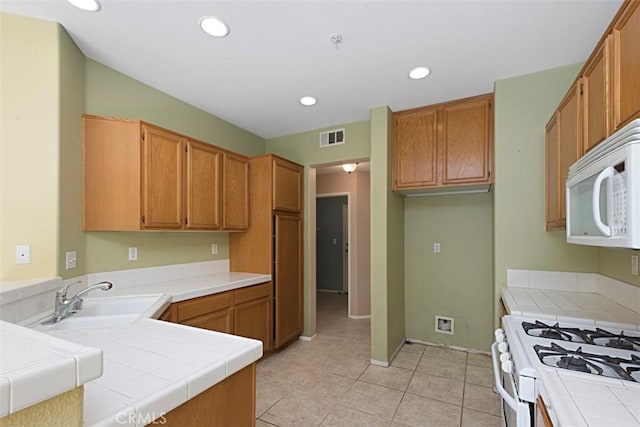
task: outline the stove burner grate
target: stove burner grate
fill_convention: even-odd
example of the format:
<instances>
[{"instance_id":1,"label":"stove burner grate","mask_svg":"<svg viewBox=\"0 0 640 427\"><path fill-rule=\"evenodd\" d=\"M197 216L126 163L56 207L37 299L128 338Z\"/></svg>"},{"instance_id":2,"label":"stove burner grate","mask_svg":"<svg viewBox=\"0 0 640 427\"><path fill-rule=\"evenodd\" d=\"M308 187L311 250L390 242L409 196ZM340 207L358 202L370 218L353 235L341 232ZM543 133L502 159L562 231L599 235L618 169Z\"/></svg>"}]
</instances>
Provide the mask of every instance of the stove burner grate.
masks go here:
<instances>
[{"instance_id":1,"label":"stove burner grate","mask_svg":"<svg viewBox=\"0 0 640 427\"><path fill-rule=\"evenodd\" d=\"M527 335L559 341L569 341L573 342L633 351L640 351L640 336L630 336L622 332L615 334L600 328L595 328L595 330L570 327L562 327L557 323L550 325L544 323L536 320L535 323L527 322L522 322L522 326Z\"/></svg>"},{"instance_id":2,"label":"stove burner grate","mask_svg":"<svg viewBox=\"0 0 640 427\"><path fill-rule=\"evenodd\" d=\"M634 374L640 372L640 358L633 353L629 359L582 352L582 346L575 350L569 350L564 348L557 344L552 342L549 347L538 345L534 345L534 349L540 361L547 366L557 367L570 370L636 382L640 382L640 379L634 378Z\"/></svg>"}]
</instances>

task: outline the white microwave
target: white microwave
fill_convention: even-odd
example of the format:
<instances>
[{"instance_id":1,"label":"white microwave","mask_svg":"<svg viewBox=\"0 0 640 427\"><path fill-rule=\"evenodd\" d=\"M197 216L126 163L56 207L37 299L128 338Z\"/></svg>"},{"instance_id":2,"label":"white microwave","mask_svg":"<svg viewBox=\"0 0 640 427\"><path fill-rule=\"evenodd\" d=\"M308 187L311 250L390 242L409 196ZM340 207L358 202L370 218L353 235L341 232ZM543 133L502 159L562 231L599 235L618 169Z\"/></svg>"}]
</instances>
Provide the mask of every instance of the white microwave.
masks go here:
<instances>
[{"instance_id":1,"label":"white microwave","mask_svg":"<svg viewBox=\"0 0 640 427\"><path fill-rule=\"evenodd\" d=\"M570 167L566 186L567 242L577 244L597 246L640 249L640 119L636 119L601 143Z\"/></svg>"}]
</instances>

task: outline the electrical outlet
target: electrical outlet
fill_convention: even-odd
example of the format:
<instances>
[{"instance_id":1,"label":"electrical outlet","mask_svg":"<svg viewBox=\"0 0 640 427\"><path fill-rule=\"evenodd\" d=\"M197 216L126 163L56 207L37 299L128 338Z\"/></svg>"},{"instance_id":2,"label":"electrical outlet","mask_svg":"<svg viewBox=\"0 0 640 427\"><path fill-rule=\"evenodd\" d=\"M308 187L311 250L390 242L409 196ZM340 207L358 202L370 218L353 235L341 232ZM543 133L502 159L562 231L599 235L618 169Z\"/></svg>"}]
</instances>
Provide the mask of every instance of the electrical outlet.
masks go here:
<instances>
[{"instance_id":1,"label":"electrical outlet","mask_svg":"<svg viewBox=\"0 0 640 427\"><path fill-rule=\"evenodd\" d=\"M16 260L16 264L29 264L30 262L30 245L17 245L15 254Z\"/></svg>"},{"instance_id":2,"label":"electrical outlet","mask_svg":"<svg viewBox=\"0 0 640 427\"><path fill-rule=\"evenodd\" d=\"M77 255L76 251L65 252L65 263L66 269L71 269L76 268L77 262Z\"/></svg>"},{"instance_id":3,"label":"electrical outlet","mask_svg":"<svg viewBox=\"0 0 640 427\"><path fill-rule=\"evenodd\" d=\"M136 261L138 258L138 248L136 247L129 247L128 250L128 260L131 261Z\"/></svg>"},{"instance_id":4,"label":"electrical outlet","mask_svg":"<svg viewBox=\"0 0 640 427\"><path fill-rule=\"evenodd\" d=\"M637 276L638 276L639 272L638 271L638 255L632 255L631 258L631 274Z\"/></svg>"},{"instance_id":5,"label":"electrical outlet","mask_svg":"<svg viewBox=\"0 0 640 427\"><path fill-rule=\"evenodd\" d=\"M218 245L216 244L212 244L211 247L211 254L214 255L218 253Z\"/></svg>"},{"instance_id":6,"label":"electrical outlet","mask_svg":"<svg viewBox=\"0 0 640 427\"><path fill-rule=\"evenodd\" d=\"M440 253L440 243L434 243L433 246L433 252L436 253Z\"/></svg>"}]
</instances>

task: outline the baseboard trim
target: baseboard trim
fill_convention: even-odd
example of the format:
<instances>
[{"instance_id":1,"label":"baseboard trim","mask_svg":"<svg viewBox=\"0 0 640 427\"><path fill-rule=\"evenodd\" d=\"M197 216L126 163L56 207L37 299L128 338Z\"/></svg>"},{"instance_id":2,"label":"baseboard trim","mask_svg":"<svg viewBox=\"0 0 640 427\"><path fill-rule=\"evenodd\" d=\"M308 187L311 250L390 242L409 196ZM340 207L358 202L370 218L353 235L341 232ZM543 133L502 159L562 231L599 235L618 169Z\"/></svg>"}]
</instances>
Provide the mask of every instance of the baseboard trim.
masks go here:
<instances>
[{"instance_id":1,"label":"baseboard trim","mask_svg":"<svg viewBox=\"0 0 640 427\"><path fill-rule=\"evenodd\" d=\"M491 352L485 351L458 346L442 344L423 340L410 338L406 338L407 342L426 345L428 346L444 348L460 351L464 351L470 353L474 353L486 355L491 355Z\"/></svg>"},{"instance_id":2,"label":"baseboard trim","mask_svg":"<svg viewBox=\"0 0 640 427\"><path fill-rule=\"evenodd\" d=\"M360 316L352 315L347 316L352 319L357 319L355 320L364 319L370 319L371 317L371 315L364 315Z\"/></svg>"},{"instance_id":3,"label":"baseboard trim","mask_svg":"<svg viewBox=\"0 0 640 427\"><path fill-rule=\"evenodd\" d=\"M302 336L304 335L299 336L299 340L309 342L317 338L317 333L310 336Z\"/></svg>"},{"instance_id":4,"label":"baseboard trim","mask_svg":"<svg viewBox=\"0 0 640 427\"><path fill-rule=\"evenodd\" d=\"M405 338L403 338L392 354L389 362L381 361L374 359L370 359L370 364L383 367L387 367L391 366L392 361L393 361L402 348L402 347L408 340Z\"/></svg>"},{"instance_id":5,"label":"baseboard trim","mask_svg":"<svg viewBox=\"0 0 640 427\"><path fill-rule=\"evenodd\" d=\"M339 294L343 294L347 295L348 293L349 292L340 290L324 289L319 289L319 288L315 290L318 292L328 293Z\"/></svg>"}]
</instances>

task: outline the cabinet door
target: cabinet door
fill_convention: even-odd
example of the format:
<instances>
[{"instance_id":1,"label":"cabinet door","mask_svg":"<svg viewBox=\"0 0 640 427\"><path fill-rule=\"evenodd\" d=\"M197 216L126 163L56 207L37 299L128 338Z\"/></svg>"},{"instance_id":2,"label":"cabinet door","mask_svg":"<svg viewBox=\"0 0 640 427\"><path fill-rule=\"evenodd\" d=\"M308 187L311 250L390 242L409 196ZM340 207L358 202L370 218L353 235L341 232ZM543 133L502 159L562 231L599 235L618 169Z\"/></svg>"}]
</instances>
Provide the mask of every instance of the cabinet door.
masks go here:
<instances>
[{"instance_id":1,"label":"cabinet door","mask_svg":"<svg viewBox=\"0 0 640 427\"><path fill-rule=\"evenodd\" d=\"M142 228L182 228L182 188L183 166L182 158L183 142L180 136L146 124L143 128L142 191L143 209Z\"/></svg>"},{"instance_id":2,"label":"cabinet door","mask_svg":"<svg viewBox=\"0 0 640 427\"><path fill-rule=\"evenodd\" d=\"M273 210L277 210L293 212L300 212L302 209L302 169L299 165L274 157L273 160Z\"/></svg>"},{"instance_id":3,"label":"cabinet door","mask_svg":"<svg viewBox=\"0 0 640 427\"><path fill-rule=\"evenodd\" d=\"M302 329L302 220L297 216L289 216L274 214L275 240L274 281L275 285L275 335L274 339L276 348L289 341L298 337Z\"/></svg>"},{"instance_id":4,"label":"cabinet door","mask_svg":"<svg viewBox=\"0 0 640 427\"><path fill-rule=\"evenodd\" d=\"M272 301L270 297L260 299L240 304L234 306L234 334L263 341L263 352L269 351L271 347L272 323L273 313L271 305Z\"/></svg>"},{"instance_id":5,"label":"cabinet door","mask_svg":"<svg viewBox=\"0 0 640 427\"><path fill-rule=\"evenodd\" d=\"M223 215L223 228L233 230L245 230L249 228L249 163L248 158L227 152L223 154L223 176L222 180L223 192L223 203L222 207Z\"/></svg>"},{"instance_id":6,"label":"cabinet door","mask_svg":"<svg viewBox=\"0 0 640 427\"><path fill-rule=\"evenodd\" d=\"M605 139L610 133L610 94L609 90L610 72L610 64L609 39L605 39L603 43L599 46L590 60L585 66L582 78L583 120L583 152L586 152Z\"/></svg>"},{"instance_id":7,"label":"cabinet door","mask_svg":"<svg viewBox=\"0 0 640 427\"><path fill-rule=\"evenodd\" d=\"M221 156L221 151L210 145L194 141L188 141L186 153L186 211L185 226L189 229L220 229L220 184L219 180Z\"/></svg>"},{"instance_id":8,"label":"cabinet door","mask_svg":"<svg viewBox=\"0 0 640 427\"><path fill-rule=\"evenodd\" d=\"M457 103L448 104L443 107L440 121L441 125L440 144L442 156L442 185L456 184L489 183L492 179L490 175L491 157L490 159L492 136L492 96L486 96L481 98Z\"/></svg>"},{"instance_id":9,"label":"cabinet door","mask_svg":"<svg viewBox=\"0 0 640 427\"><path fill-rule=\"evenodd\" d=\"M232 334L233 332L233 309L224 309L196 317L180 322L181 324L194 327Z\"/></svg>"},{"instance_id":10,"label":"cabinet door","mask_svg":"<svg viewBox=\"0 0 640 427\"><path fill-rule=\"evenodd\" d=\"M392 165L393 189L405 189L434 186L437 184L436 154L437 134L437 108L423 108L422 109L394 114L393 161Z\"/></svg>"},{"instance_id":11,"label":"cabinet door","mask_svg":"<svg viewBox=\"0 0 640 427\"><path fill-rule=\"evenodd\" d=\"M626 8L614 25L613 30L613 66L614 74L613 78L614 100L614 129L618 129L640 114L640 74L639 70L640 58L640 2L636 1L627 2Z\"/></svg>"},{"instance_id":12,"label":"cabinet door","mask_svg":"<svg viewBox=\"0 0 640 427\"><path fill-rule=\"evenodd\" d=\"M566 190L565 185L568 175L569 168L580 156L582 146L581 141L580 99L578 83L574 83L558 108L559 143L560 151L558 179L558 191L559 195L558 202L558 206L559 216L558 221L562 228L565 228L566 218L566 208L565 204L566 196Z\"/></svg>"},{"instance_id":13,"label":"cabinet door","mask_svg":"<svg viewBox=\"0 0 640 427\"><path fill-rule=\"evenodd\" d=\"M560 153L558 129L557 112L546 127L545 150L546 176L546 229L549 231L563 228L559 221L559 211L558 207L559 201L559 163Z\"/></svg>"}]
</instances>

